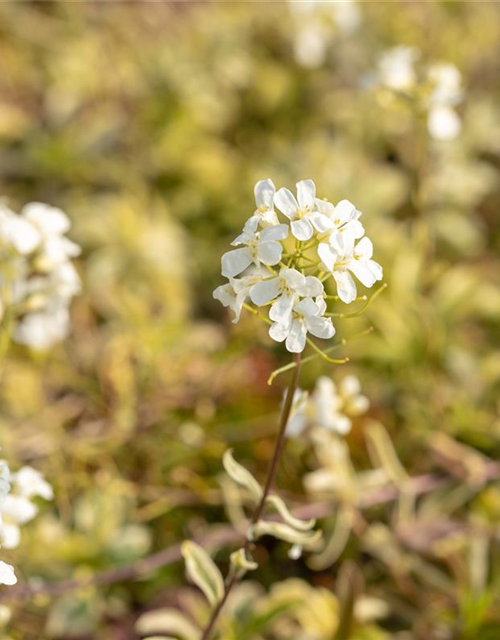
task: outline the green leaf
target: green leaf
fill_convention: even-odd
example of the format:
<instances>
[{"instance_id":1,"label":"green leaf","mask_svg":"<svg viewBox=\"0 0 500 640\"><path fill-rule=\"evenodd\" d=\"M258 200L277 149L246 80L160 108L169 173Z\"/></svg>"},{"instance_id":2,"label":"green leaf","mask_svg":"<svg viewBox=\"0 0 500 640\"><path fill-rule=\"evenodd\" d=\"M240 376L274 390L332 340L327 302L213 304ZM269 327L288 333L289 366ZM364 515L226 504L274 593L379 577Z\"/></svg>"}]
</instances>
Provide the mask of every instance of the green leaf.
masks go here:
<instances>
[{"instance_id":1,"label":"green leaf","mask_svg":"<svg viewBox=\"0 0 500 640\"><path fill-rule=\"evenodd\" d=\"M211 605L214 606L221 600L224 595L224 582L221 573L209 555L198 545L191 541L185 541L182 545L181 549L186 565L186 570L188 578L198 586L202 591Z\"/></svg>"},{"instance_id":2,"label":"green leaf","mask_svg":"<svg viewBox=\"0 0 500 640\"><path fill-rule=\"evenodd\" d=\"M296 544L306 548L310 548L317 544L321 537L321 531L312 531L302 532L295 529L284 523L280 523L263 521L259 521L251 530L252 535L254 539L258 538L265 535L269 535L292 544Z\"/></svg>"},{"instance_id":3,"label":"green leaf","mask_svg":"<svg viewBox=\"0 0 500 640\"><path fill-rule=\"evenodd\" d=\"M291 514L285 502L279 497L275 495L269 495L265 501L273 506L287 525L299 531L309 531L316 525L316 519L304 520L298 519Z\"/></svg>"},{"instance_id":4,"label":"green leaf","mask_svg":"<svg viewBox=\"0 0 500 640\"><path fill-rule=\"evenodd\" d=\"M136 623L136 630L139 635L148 635L153 633L172 634L186 640L197 640L201 635L201 631L179 611L167 608L163 608L147 612L140 616ZM152 640L151 637L146 640Z\"/></svg>"},{"instance_id":5,"label":"green leaf","mask_svg":"<svg viewBox=\"0 0 500 640\"><path fill-rule=\"evenodd\" d=\"M247 489L255 499L257 503L261 499L263 492L259 484L252 474L245 468L234 460L231 448L224 453L223 460L223 464L226 471L233 481Z\"/></svg>"}]
</instances>

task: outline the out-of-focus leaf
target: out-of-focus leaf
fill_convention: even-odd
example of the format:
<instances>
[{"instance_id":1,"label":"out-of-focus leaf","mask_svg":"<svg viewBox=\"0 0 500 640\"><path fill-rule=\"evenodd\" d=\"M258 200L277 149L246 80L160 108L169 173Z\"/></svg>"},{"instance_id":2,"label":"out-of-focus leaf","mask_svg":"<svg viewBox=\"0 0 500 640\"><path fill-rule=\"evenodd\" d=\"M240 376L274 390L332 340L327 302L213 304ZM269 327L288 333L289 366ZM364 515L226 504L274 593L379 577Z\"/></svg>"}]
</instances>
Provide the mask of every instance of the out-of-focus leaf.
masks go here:
<instances>
[{"instance_id":1,"label":"out-of-focus leaf","mask_svg":"<svg viewBox=\"0 0 500 640\"><path fill-rule=\"evenodd\" d=\"M259 521L252 529L253 538L256 539L265 535L269 535L292 544L296 544L306 548L312 548L321 538L321 531L310 532L298 531L286 524L282 523L263 521Z\"/></svg>"},{"instance_id":2,"label":"out-of-focus leaf","mask_svg":"<svg viewBox=\"0 0 500 640\"><path fill-rule=\"evenodd\" d=\"M279 496L273 495L269 495L266 500L266 502L272 505L277 511L287 525L299 531L308 531L314 527L316 523L316 519L302 520L293 516L290 512L285 502Z\"/></svg>"},{"instance_id":3,"label":"out-of-focus leaf","mask_svg":"<svg viewBox=\"0 0 500 640\"><path fill-rule=\"evenodd\" d=\"M249 559L246 555L244 548L241 548L234 552L230 555L230 559L232 564L236 569L246 571L256 570L258 568L258 564L254 561Z\"/></svg>"},{"instance_id":4,"label":"out-of-focus leaf","mask_svg":"<svg viewBox=\"0 0 500 640\"><path fill-rule=\"evenodd\" d=\"M191 541L185 541L182 545L182 554L185 560L187 575L202 591L211 605L214 606L221 600L224 595L224 582L221 574L218 568L208 554L198 545Z\"/></svg>"},{"instance_id":5,"label":"out-of-focus leaf","mask_svg":"<svg viewBox=\"0 0 500 640\"><path fill-rule=\"evenodd\" d=\"M261 499L262 495L262 489L257 481L250 472L241 465L236 462L232 454L232 450L229 449L224 453L223 462L224 467L229 476L238 484L246 488L257 501Z\"/></svg>"},{"instance_id":6,"label":"out-of-focus leaf","mask_svg":"<svg viewBox=\"0 0 500 640\"><path fill-rule=\"evenodd\" d=\"M152 633L173 634L185 640L197 640L201 634L200 630L180 612L173 609L163 608L145 613L138 618L135 629L139 635L148 635Z\"/></svg>"}]
</instances>

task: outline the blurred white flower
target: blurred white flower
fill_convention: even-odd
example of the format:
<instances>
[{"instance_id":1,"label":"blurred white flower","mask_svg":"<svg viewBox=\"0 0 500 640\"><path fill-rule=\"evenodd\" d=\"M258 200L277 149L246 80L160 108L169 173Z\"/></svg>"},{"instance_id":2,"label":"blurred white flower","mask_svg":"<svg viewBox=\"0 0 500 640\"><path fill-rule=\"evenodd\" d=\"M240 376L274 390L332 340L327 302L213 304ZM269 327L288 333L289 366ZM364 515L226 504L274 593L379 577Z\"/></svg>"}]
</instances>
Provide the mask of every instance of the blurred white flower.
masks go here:
<instances>
[{"instance_id":1,"label":"blurred white flower","mask_svg":"<svg viewBox=\"0 0 500 640\"><path fill-rule=\"evenodd\" d=\"M428 118L428 130L430 135L437 140L451 140L457 137L460 133L462 126L460 118L455 111L451 107L444 105L438 105L431 107Z\"/></svg>"},{"instance_id":2,"label":"blurred white flower","mask_svg":"<svg viewBox=\"0 0 500 640\"><path fill-rule=\"evenodd\" d=\"M216 288L213 293L213 297L221 302L224 307L229 307L235 315L232 323L238 323L243 306L248 298L251 288L262 280L265 274L261 269L255 268L252 273L248 273L240 278L230 278L229 282Z\"/></svg>"},{"instance_id":3,"label":"blurred white flower","mask_svg":"<svg viewBox=\"0 0 500 640\"><path fill-rule=\"evenodd\" d=\"M407 91L413 88L417 80L415 69L415 63L419 56L419 51L413 47L405 46L397 46L385 52L380 56L378 64L378 76L381 84L395 91Z\"/></svg>"},{"instance_id":4,"label":"blurred white flower","mask_svg":"<svg viewBox=\"0 0 500 640\"><path fill-rule=\"evenodd\" d=\"M4 247L0 280L3 298L0 302L2 314L6 307L10 307L15 322L11 337L16 341L35 349L46 349L67 336L70 327L69 308L70 301L81 289L80 279L69 259L80 253L80 247L63 235L70 229L70 220L62 210L36 202L25 206L19 216L5 206L0 206L0 245Z\"/></svg>"},{"instance_id":5,"label":"blurred white flower","mask_svg":"<svg viewBox=\"0 0 500 640\"><path fill-rule=\"evenodd\" d=\"M369 405L368 398L361 394L361 389L359 381L354 375L344 377L337 387L331 378L324 376L318 378L313 394L298 390L295 396L291 415L287 427L287 437L296 437L302 433L307 426L317 427L331 431L341 435L347 434L352 428L352 418L367 412Z\"/></svg>"},{"instance_id":6,"label":"blurred white flower","mask_svg":"<svg viewBox=\"0 0 500 640\"><path fill-rule=\"evenodd\" d=\"M17 579L15 575L14 568L10 565L0 560L0 584L4 584L10 586L11 586L17 583Z\"/></svg>"}]
</instances>

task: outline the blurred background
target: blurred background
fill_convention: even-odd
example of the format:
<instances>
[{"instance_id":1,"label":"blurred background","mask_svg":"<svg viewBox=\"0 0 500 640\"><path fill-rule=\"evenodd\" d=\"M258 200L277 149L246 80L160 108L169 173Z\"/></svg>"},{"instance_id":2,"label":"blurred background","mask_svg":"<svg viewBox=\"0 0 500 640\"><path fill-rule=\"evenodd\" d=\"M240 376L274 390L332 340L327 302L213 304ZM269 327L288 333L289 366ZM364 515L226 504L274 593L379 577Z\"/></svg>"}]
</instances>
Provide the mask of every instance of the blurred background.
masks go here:
<instances>
[{"instance_id":1,"label":"blurred background","mask_svg":"<svg viewBox=\"0 0 500 640\"><path fill-rule=\"evenodd\" d=\"M371 506L332 566L315 571L304 560L292 561L278 543L259 546L261 568L244 587L222 629L224 639L363 640L497 640L500 636L500 440L500 108L500 8L497 2L269 2L70 3L54 2L0 4L0 194L14 210L35 199L62 208L74 223L69 236L84 249L76 264L84 286L72 307L72 335L46 354L13 344L2 364L0 432L1 451L13 470L27 463L43 472L56 491L53 503L40 503L40 516L23 530L22 546L1 556L16 565L21 584L40 585L68 579L85 581L106 571L132 566L151 554L227 522L219 481L222 453L228 446L260 478L266 473L285 376L268 387L268 374L289 359L252 316L232 326L230 314L211 298L220 283L220 257L254 209L253 184L270 176L278 187L312 177L320 193L334 202L347 198L360 209L388 287L361 318L336 322L338 336L348 338L373 325L374 332L339 349L351 361L340 368L316 361L304 368L301 385L309 390L318 376L356 374L371 405L368 415L355 422L348 440L352 466L360 473L371 466L363 431L369 419L383 424L408 475L440 479L406 519L392 502ZM38 592L25 599L14 589L0 593L12 616L0 632L2 639L139 639L133 625L142 612L169 605L205 617L178 561L131 580L113 579L110 584ZM427 126L425 101L417 85L402 96L381 83L377 63L386 52L403 45L416 48L420 70L445 61L460 71L462 96L454 108L460 127L452 139L438 139ZM311 502L301 478L320 464L306 439L290 441L278 482L299 501ZM347 628L338 568L349 559L358 567L363 605ZM226 567L227 548L216 550L217 562Z\"/></svg>"}]
</instances>

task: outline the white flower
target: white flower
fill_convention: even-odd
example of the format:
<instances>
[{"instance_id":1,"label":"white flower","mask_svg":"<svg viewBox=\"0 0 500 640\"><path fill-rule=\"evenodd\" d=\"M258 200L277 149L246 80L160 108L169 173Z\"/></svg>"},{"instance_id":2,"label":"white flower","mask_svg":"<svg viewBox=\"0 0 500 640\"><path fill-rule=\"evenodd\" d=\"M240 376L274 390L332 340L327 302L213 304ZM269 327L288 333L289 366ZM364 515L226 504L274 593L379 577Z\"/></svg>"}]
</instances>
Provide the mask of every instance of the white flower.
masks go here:
<instances>
[{"instance_id":1,"label":"white flower","mask_svg":"<svg viewBox=\"0 0 500 640\"><path fill-rule=\"evenodd\" d=\"M20 255L27 255L33 252L37 247L41 240L41 236L39 232L31 222L19 216L6 207L2 206L0 210L0 237L3 241L11 244Z\"/></svg>"},{"instance_id":2,"label":"white flower","mask_svg":"<svg viewBox=\"0 0 500 640\"><path fill-rule=\"evenodd\" d=\"M381 83L392 90L399 91L408 91L414 86L417 80L414 65L419 56L419 52L415 48L406 46L398 46L383 53L380 57L378 65L378 73Z\"/></svg>"},{"instance_id":3,"label":"white flower","mask_svg":"<svg viewBox=\"0 0 500 640\"><path fill-rule=\"evenodd\" d=\"M240 317L242 308L248 297L250 289L257 283L261 281L264 276L264 272L256 268L254 273L250 273L240 278L231 278L229 282L216 288L213 293L213 297L221 302L224 307L228 307L233 311L235 315L232 323L237 323Z\"/></svg>"},{"instance_id":4,"label":"white flower","mask_svg":"<svg viewBox=\"0 0 500 640\"><path fill-rule=\"evenodd\" d=\"M282 268L278 276L273 278L263 280L253 286L250 291L250 297L253 303L259 306L267 305L270 301L275 300L271 307L269 315L270 319L277 322L287 322L291 315L293 306L297 302L299 297L315 297L319 296L323 293L324 289L323 285L318 278L311 276L307 277L295 269L289 268Z\"/></svg>"},{"instance_id":5,"label":"white flower","mask_svg":"<svg viewBox=\"0 0 500 640\"><path fill-rule=\"evenodd\" d=\"M254 190L256 204L257 208L253 215L245 224L244 231L248 230L251 232L256 229L255 220L261 227L274 226L280 224L274 208L273 202L275 191L275 185L271 179L266 179L256 183Z\"/></svg>"},{"instance_id":6,"label":"white flower","mask_svg":"<svg viewBox=\"0 0 500 640\"><path fill-rule=\"evenodd\" d=\"M361 386L357 377L353 375L350 375L343 378L339 385L339 397L341 401L341 408L344 413L351 416L357 416L365 413L368 409L370 404L368 398L361 393Z\"/></svg>"},{"instance_id":7,"label":"white flower","mask_svg":"<svg viewBox=\"0 0 500 640\"><path fill-rule=\"evenodd\" d=\"M335 383L329 378L325 376L318 378L313 394L298 390L295 396L290 419L287 428L287 437L295 437L301 434L307 426L311 426L323 428L341 435L347 434L352 428L352 418L366 412L369 406L368 398L360 393L360 382L353 374L342 379L337 390Z\"/></svg>"},{"instance_id":8,"label":"white flower","mask_svg":"<svg viewBox=\"0 0 500 640\"><path fill-rule=\"evenodd\" d=\"M33 497L41 497L47 500L52 500L54 496L53 490L51 486L44 478L40 472L29 466L25 466L12 475L12 480L15 490L19 495L29 499Z\"/></svg>"},{"instance_id":9,"label":"white flower","mask_svg":"<svg viewBox=\"0 0 500 640\"><path fill-rule=\"evenodd\" d=\"M245 245L244 247L225 253L222 257L222 275L229 278L237 276L252 264L258 266L262 263L271 266L278 264L281 259L283 248L280 242L288 236L288 227L284 223L257 231L258 220L253 220L252 224L247 223L243 232L230 244L234 246Z\"/></svg>"},{"instance_id":10,"label":"white flower","mask_svg":"<svg viewBox=\"0 0 500 640\"><path fill-rule=\"evenodd\" d=\"M381 280L383 274L382 267L372 259L373 251L373 246L370 240L365 237L354 247L354 237L343 234L339 234L332 239L332 244L322 243L318 246L318 254L327 269L332 273L337 285L338 295L343 302L350 303L356 299L357 293L356 285L350 273L351 271L365 287L372 287L376 281Z\"/></svg>"},{"instance_id":11,"label":"white flower","mask_svg":"<svg viewBox=\"0 0 500 640\"><path fill-rule=\"evenodd\" d=\"M52 346L63 339L68 335L70 327L70 319L66 301L62 298L55 297L50 299L47 305L43 310L28 314L24 316L15 328L13 334L13 338L17 343L25 345L37 350L44 350Z\"/></svg>"},{"instance_id":12,"label":"white flower","mask_svg":"<svg viewBox=\"0 0 500 640\"><path fill-rule=\"evenodd\" d=\"M458 69L453 65L449 63L436 63L429 68L428 75L429 80L434 86L430 99L430 103L434 105L456 105L463 99L463 92L461 86L461 75Z\"/></svg>"},{"instance_id":13,"label":"white flower","mask_svg":"<svg viewBox=\"0 0 500 640\"><path fill-rule=\"evenodd\" d=\"M332 228L332 222L328 217L317 210L315 197L316 193L315 183L311 180L306 180L296 183L297 193L297 200L290 190L284 187L278 190L274 197L274 202L276 206L285 216L291 220L291 231L295 238L302 241L307 241L312 237L315 228L318 232L323 233Z\"/></svg>"},{"instance_id":14,"label":"white flower","mask_svg":"<svg viewBox=\"0 0 500 640\"><path fill-rule=\"evenodd\" d=\"M0 502L9 492L11 487L10 480L11 476L9 468L5 460L0 460Z\"/></svg>"},{"instance_id":15,"label":"white flower","mask_svg":"<svg viewBox=\"0 0 500 640\"><path fill-rule=\"evenodd\" d=\"M17 583L17 579L14 572L14 568L10 565L0 560L0 584L3 584L11 586Z\"/></svg>"},{"instance_id":16,"label":"white flower","mask_svg":"<svg viewBox=\"0 0 500 640\"><path fill-rule=\"evenodd\" d=\"M69 219L63 211L57 208L38 202L28 203L22 210L20 218L30 222L40 234L41 243L40 250L41 255L40 266L45 270L50 270L54 266L67 260L68 258L77 256L80 252L80 247L63 235L70 229L71 224Z\"/></svg>"},{"instance_id":17,"label":"white flower","mask_svg":"<svg viewBox=\"0 0 500 640\"><path fill-rule=\"evenodd\" d=\"M364 229L362 224L359 220L361 213L351 202L345 199L340 201L336 206L326 200L316 199L316 206L321 213L328 217L332 224L332 232L327 231L325 235L330 234L329 237L338 233L342 233L350 236L354 239L360 239L364 234Z\"/></svg>"},{"instance_id":18,"label":"white flower","mask_svg":"<svg viewBox=\"0 0 500 640\"><path fill-rule=\"evenodd\" d=\"M300 353L305 349L307 332L319 338L330 339L335 333L335 329L330 318L322 317L326 309L326 304L323 298L316 298L316 302L311 298L305 298L293 306L292 312L287 320L283 322L275 322L270 328L269 333L270 337L278 342L286 341L285 344L287 350L293 353Z\"/></svg>"},{"instance_id":19,"label":"white flower","mask_svg":"<svg viewBox=\"0 0 500 640\"><path fill-rule=\"evenodd\" d=\"M460 118L457 114L451 107L444 105L437 105L432 107L429 112L427 124L429 133L435 140L451 140L457 137L460 133L462 126Z\"/></svg>"}]
</instances>

